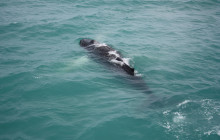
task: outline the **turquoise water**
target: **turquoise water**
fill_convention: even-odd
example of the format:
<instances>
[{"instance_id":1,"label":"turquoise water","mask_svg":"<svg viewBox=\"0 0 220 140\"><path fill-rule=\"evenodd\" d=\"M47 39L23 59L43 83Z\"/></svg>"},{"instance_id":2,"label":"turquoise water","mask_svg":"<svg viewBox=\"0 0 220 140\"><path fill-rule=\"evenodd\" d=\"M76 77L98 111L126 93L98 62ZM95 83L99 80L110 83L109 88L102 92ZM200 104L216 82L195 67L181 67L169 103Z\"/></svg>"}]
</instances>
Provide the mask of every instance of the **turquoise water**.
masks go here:
<instances>
[{"instance_id":1,"label":"turquoise water","mask_svg":"<svg viewBox=\"0 0 220 140\"><path fill-rule=\"evenodd\" d=\"M49 0L45 1L41 0L1 0L0 5L0 139L44 139L105 140L151 140L158 139L176 140L191 139L195 140L202 139L220 139L220 5L220 0L156 0L152 1L142 0L125 0L121 1L111 0ZM131 63L142 77L152 94L147 94L131 81L127 75L119 71L114 70L89 57L88 52L78 45L80 38L91 38L110 45L121 52L126 57L131 58Z\"/></svg>"}]
</instances>

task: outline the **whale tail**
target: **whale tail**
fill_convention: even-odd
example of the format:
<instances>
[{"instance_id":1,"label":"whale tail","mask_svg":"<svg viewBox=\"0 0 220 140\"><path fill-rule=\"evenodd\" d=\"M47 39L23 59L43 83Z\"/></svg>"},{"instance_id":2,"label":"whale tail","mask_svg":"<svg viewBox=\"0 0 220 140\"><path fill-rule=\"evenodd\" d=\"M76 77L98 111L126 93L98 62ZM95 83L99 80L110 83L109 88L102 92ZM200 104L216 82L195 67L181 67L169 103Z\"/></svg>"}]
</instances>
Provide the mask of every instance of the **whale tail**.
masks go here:
<instances>
[{"instance_id":1,"label":"whale tail","mask_svg":"<svg viewBox=\"0 0 220 140\"><path fill-rule=\"evenodd\" d=\"M129 74L133 76L134 76L134 68L132 68L126 64L124 63L122 66L123 69Z\"/></svg>"}]
</instances>

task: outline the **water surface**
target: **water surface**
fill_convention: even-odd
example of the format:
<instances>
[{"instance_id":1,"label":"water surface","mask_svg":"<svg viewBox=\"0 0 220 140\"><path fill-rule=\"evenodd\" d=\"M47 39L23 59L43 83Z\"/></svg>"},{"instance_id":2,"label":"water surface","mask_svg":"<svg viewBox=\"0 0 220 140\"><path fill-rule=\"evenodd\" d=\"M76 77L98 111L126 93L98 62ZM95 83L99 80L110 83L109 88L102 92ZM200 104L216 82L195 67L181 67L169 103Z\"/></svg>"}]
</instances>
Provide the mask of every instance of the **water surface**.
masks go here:
<instances>
[{"instance_id":1,"label":"water surface","mask_svg":"<svg viewBox=\"0 0 220 140\"><path fill-rule=\"evenodd\" d=\"M122 1L110 0L93 0L89 1L81 0L50 0L46 1L40 0L8 0L0 2L0 139L44 139L109 140L122 140L165 139L169 140L176 139L220 139L220 133L220 25L220 0L157 0L153 1L143 0L126 0ZM121 52L126 57L131 58L131 62L139 73L152 94L146 94L136 86L129 82L129 78L122 73L111 69L90 58L87 52L78 45L80 38L91 38L110 45Z\"/></svg>"}]
</instances>

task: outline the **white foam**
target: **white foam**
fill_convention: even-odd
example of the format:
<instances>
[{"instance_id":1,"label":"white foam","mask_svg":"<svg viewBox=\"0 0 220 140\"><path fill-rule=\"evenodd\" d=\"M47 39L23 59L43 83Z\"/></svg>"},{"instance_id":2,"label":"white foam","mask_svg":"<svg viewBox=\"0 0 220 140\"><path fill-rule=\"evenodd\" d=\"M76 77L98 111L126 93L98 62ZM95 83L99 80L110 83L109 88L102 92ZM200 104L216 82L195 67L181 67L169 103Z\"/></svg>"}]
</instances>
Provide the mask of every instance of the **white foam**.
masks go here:
<instances>
[{"instance_id":1,"label":"white foam","mask_svg":"<svg viewBox=\"0 0 220 140\"><path fill-rule=\"evenodd\" d=\"M108 46L104 43L96 43L91 45L95 45L95 47L97 47Z\"/></svg>"},{"instance_id":2,"label":"white foam","mask_svg":"<svg viewBox=\"0 0 220 140\"><path fill-rule=\"evenodd\" d=\"M108 54L110 55L114 55L116 57L120 57L120 56L117 52L116 50L112 51L109 51Z\"/></svg>"},{"instance_id":3,"label":"white foam","mask_svg":"<svg viewBox=\"0 0 220 140\"><path fill-rule=\"evenodd\" d=\"M177 107L179 107L183 105L189 103L187 102L192 102L190 100L186 100L182 102L177 105Z\"/></svg>"},{"instance_id":4,"label":"white foam","mask_svg":"<svg viewBox=\"0 0 220 140\"><path fill-rule=\"evenodd\" d=\"M177 123L181 122L185 119L185 115L184 117L181 113L178 112L173 113L175 114L174 119L173 117L173 122Z\"/></svg>"},{"instance_id":5,"label":"white foam","mask_svg":"<svg viewBox=\"0 0 220 140\"><path fill-rule=\"evenodd\" d=\"M140 72L139 74L137 70L135 70L134 73L135 76L138 77L142 77L143 76Z\"/></svg>"},{"instance_id":6,"label":"white foam","mask_svg":"<svg viewBox=\"0 0 220 140\"><path fill-rule=\"evenodd\" d=\"M130 59L131 58L122 58L123 62L128 65L131 65L129 63Z\"/></svg>"},{"instance_id":7,"label":"white foam","mask_svg":"<svg viewBox=\"0 0 220 140\"><path fill-rule=\"evenodd\" d=\"M168 123L170 122L165 122L167 123L164 123L163 127L167 128L169 131L171 127L172 126Z\"/></svg>"},{"instance_id":8,"label":"white foam","mask_svg":"<svg viewBox=\"0 0 220 140\"><path fill-rule=\"evenodd\" d=\"M219 131L220 126L215 126L217 127L214 127L210 130L206 132L204 132L205 135L216 134L219 136L220 136L220 129Z\"/></svg>"},{"instance_id":9,"label":"white foam","mask_svg":"<svg viewBox=\"0 0 220 140\"><path fill-rule=\"evenodd\" d=\"M213 119L213 116L210 116L206 119L209 120Z\"/></svg>"},{"instance_id":10,"label":"white foam","mask_svg":"<svg viewBox=\"0 0 220 140\"><path fill-rule=\"evenodd\" d=\"M110 62L121 65L122 67L124 63L115 59L111 59L113 60L110 60Z\"/></svg>"},{"instance_id":11,"label":"white foam","mask_svg":"<svg viewBox=\"0 0 220 140\"><path fill-rule=\"evenodd\" d=\"M98 48L98 47L107 46L105 43L101 43L95 42L96 43L86 46L89 47L94 46Z\"/></svg>"},{"instance_id":12,"label":"white foam","mask_svg":"<svg viewBox=\"0 0 220 140\"><path fill-rule=\"evenodd\" d=\"M39 76L33 76L33 78L38 79L42 78Z\"/></svg>"},{"instance_id":13,"label":"white foam","mask_svg":"<svg viewBox=\"0 0 220 140\"><path fill-rule=\"evenodd\" d=\"M163 112L164 115L168 115L168 114L170 111L171 110L167 110Z\"/></svg>"},{"instance_id":14,"label":"white foam","mask_svg":"<svg viewBox=\"0 0 220 140\"><path fill-rule=\"evenodd\" d=\"M204 132L205 135L209 135L214 131L212 130L211 130L207 132Z\"/></svg>"},{"instance_id":15,"label":"white foam","mask_svg":"<svg viewBox=\"0 0 220 140\"><path fill-rule=\"evenodd\" d=\"M218 134L220 137L220 130L218 130L217 132L217 136Z\"/></svg>"},{"instance_id":16,"label":"white foam","mask_svg":"<svg viewBox=\"0 0 220 140\"><path fill-rule=\"evenodd\" d=\"M140 77L142 77L142 74L138 73L135 73L135 76Z\"/></svg>"}]
</instances>

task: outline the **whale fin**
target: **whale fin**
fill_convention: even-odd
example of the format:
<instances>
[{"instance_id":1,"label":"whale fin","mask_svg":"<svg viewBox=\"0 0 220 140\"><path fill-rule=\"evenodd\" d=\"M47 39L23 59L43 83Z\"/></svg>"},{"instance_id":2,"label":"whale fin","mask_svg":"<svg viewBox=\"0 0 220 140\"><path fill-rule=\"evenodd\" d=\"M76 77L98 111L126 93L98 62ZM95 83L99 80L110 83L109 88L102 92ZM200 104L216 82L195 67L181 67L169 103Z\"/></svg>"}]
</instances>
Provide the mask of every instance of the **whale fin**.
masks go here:
<instances>
[{"instance_id":1,"label":"whale fin","mask_svg":"<svg viewBox=\"0 0 220 140\"><path fill-rule=\"evenodd\" d=\"M134 76L134 68L132 68L126 64L124 63L122 67L127 73Z\"/></svg>"}]
</instances>

